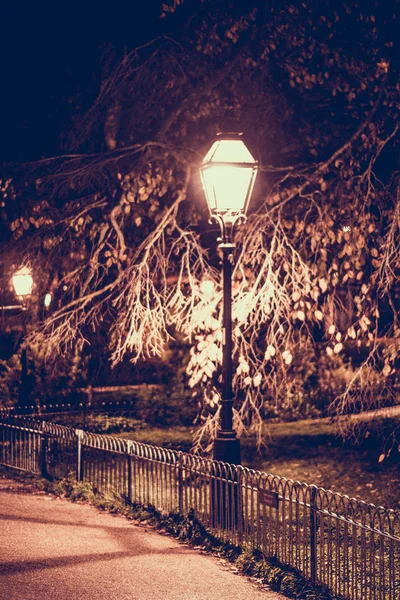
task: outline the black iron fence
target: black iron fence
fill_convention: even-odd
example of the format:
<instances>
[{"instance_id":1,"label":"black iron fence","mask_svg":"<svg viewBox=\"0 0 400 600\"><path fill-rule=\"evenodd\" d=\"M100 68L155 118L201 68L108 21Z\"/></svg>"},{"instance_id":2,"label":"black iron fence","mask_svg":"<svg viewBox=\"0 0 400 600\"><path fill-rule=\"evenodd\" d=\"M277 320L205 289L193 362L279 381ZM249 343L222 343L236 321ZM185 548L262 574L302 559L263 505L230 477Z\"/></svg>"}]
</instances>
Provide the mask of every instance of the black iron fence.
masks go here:
<instances>
[{"instance_id":1,"label":"black iron fence","mask_svg":"<svg viewBox=\"0 0 400 600\"><path fill-rule=\"evenodd\" d=\"M317 583L327 585L333 593L348 600L400 600L400 512L377 506L315 486L239 466L228 465L197 456L119 438L91 433L27 417L17 417L3 413L0 417L0 463L17 468L54 477L73 476L78 480L88 482L102 493L116 492L132 502L150 504L163 513L178 512L184 516L193 508L198 519L222 539L243 547L256 548L296 568L306 577Z\"/></svg>"}]
</instances>

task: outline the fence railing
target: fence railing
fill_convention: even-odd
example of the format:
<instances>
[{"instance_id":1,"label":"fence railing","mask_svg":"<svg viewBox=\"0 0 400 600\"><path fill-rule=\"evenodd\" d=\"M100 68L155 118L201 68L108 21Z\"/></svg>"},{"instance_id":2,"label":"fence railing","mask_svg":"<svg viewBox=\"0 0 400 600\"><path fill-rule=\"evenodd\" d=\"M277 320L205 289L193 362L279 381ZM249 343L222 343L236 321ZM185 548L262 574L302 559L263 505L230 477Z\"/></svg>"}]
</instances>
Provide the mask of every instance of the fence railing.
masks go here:
<instances>
[{"instance_id":1,"label":"fence railing","mask_svg":"<svg viewBox=\"0 0 400 600\"><path fill-rule=\"evenodd\" d=\"M334 594L349 600L400 600L400 512L380 507L315 486L239 466L216 462L205 458L106 435L100 435L35 419L11 416L0 415L0 464L53 477L73 476L92 485L102 493L116 492L133 502L152 505L162 513L177 512L185 516L193 508L198 519L223 540L246 547L256 548L296 568L313 582L327 585Z\"/></svg>"}]
</instances>

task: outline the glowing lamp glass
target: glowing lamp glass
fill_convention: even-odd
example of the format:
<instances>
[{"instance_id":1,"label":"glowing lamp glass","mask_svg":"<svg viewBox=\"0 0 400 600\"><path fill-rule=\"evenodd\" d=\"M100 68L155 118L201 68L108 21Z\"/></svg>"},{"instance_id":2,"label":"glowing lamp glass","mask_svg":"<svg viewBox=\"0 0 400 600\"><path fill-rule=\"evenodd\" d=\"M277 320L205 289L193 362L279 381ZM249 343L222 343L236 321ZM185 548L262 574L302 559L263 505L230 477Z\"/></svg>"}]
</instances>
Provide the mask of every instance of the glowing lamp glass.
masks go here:
<instances>
[{"instance_id":1,"label":"glowing lamp glass","mask_svg":"<svg viewBox=\"0 0 400 600\"><path fill-rule=\"evenodd\" d=\"M203 159L200 171L202 184L211 214L231 215L246 214L257 171L257 163L240 137L225 137L221 136L212 146Z\"/></svg>"},{"instance_id":2,"label":"glowing lamp glass","mask_svg":"<svg viewBox=\"0 0 400 600\"><path fill-rule=\"evenodd\" d=\"M16 272L12 277L12 281L15 292L17 296L25 297L30 295L32 291L33 284L33 280L30 269L27 267L23 267Z\"/></svg>"},{"instance_id":3,"label":"glowing lamp glass","mask_svg":"<svg viewBox=\"0 0 400 600\"><path fill-rule=\"evenodd\" d=\"M44 301L44 305L47 309L50 305L52 300L52 297L50 293L47 293L45 296Z\"/></svg>"}]
</instances>

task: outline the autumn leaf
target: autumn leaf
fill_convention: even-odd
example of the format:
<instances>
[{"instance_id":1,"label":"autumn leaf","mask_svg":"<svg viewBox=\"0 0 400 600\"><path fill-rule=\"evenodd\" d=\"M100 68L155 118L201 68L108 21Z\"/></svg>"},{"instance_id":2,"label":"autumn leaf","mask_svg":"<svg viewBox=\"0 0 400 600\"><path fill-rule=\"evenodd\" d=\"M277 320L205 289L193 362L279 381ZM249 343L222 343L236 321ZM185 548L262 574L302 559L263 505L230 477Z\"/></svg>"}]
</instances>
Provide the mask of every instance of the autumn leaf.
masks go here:
<instances>
[{"instance_id":1,"label":"autumn leaf","mask_svg":"<svg viewBox=\"0 0 400 600\"><path fill-rule=\"evenodd\" d=\"M258 374L254 377L253 382L254 387L259 387L262 379L261 376L261 374Z\"/></svg>"},{"instance_id":2,"label":"autumn leaf","mask_svg":"<svg viewBox=\"0 0 400 600\"><path fill-rule=\"evenodd\" d=\"M386 377L390 376L391 368L389 364L385 364L384 368L382 370L382 374Z\"/></svg>"},{"instance_id":3,"label":"autumn leaf","mask_svg":"<svg viewBox=\"0 0 400 600\"><path fill-rule=\"evenodd\" d=\"M321 289L322 292L326 292L328 287L327 283L324 277L319 280L319 285Z\"/></svg>"},{"instance_id":4,"label":"autumn leaf","mask_svg":"<svg viewBox=\"0 0 400 600\"><path fill-rule=\"evenodd\" d=\"M282 353L282 357L287 365L290 365L293 359L293 357L289 350L288 352L287 350L283 352Z\"/></svg>"}]
</instances>

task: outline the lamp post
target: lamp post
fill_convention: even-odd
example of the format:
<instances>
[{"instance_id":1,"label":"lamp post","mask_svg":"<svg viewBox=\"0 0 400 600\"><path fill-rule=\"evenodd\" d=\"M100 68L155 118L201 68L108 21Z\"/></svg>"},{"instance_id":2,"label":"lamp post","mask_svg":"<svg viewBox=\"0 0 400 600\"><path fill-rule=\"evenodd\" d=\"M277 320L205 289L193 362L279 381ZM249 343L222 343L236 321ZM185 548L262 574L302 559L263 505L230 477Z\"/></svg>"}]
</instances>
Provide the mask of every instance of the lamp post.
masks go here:
<instances>
[{"instance_id":1,"label":"lamp post","mask_svg":"<svg viewBox=\"0 0 400 600\"><path fill-rule=\"evenodd\" d=\"M223 349L222 372L223 376L220 425L214 444L214 460L235 464L241 464L240 442L233 428L232 356L232 253L235 247L234 236L235 227L246 220L246 213L256 177L258 165L243 141L241 133L230 134L220 133L203 160L200 170L201 181L209 208L211 220L218 222L222 231L219 246L223 255Z\"/></svg>"},{"instance_id":2,"label":"lamp post","mask_svg":"<svg viewBox=\"0 0 400 600\"><path fill-rule=\"evenodd\" d=\"M12 283L14 288L15 294L22 300L23 310L28 310L26 305L32 292L33 280L30 269L27 267L22 267L12 276ZM18 396L18 406L19 410L27 408L29 396L29 381L28 372L27 349L25 344L22 349L21 358L21 383ZM26 337L26 323L24 319L24 337Z\"/></svg>"}]
</instances>

